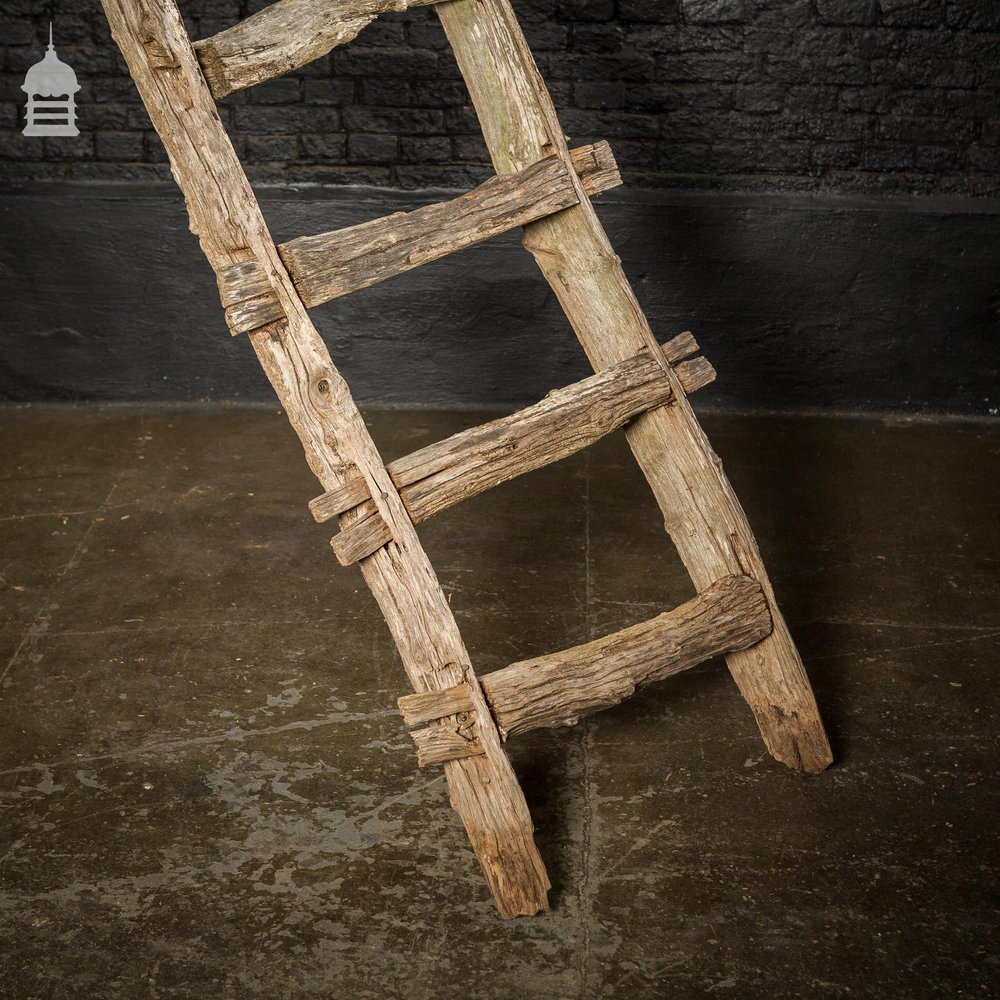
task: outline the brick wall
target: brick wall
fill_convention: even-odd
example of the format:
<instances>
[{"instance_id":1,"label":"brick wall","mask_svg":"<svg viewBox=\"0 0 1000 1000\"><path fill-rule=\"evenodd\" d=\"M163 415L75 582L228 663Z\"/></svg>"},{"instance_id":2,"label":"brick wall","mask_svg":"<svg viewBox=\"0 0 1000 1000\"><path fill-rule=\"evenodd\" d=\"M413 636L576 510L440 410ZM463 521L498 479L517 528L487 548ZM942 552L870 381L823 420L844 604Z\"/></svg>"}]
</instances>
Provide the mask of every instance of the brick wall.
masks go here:
<instances>
[{"instance_id":1,"label":"brick wall","mask_svg":"<svg viewBox=\"0 0 1000 1000\"><path fill-rule=\"evenodd\" d=\"M566 131L578 142L609 138L630 185L645 187L943 193L1000 195L1000 3L995 0L514 0L542 71L549 82ZM351 43L301 71L221 102L221 113L253 178L272 182L467 187L490 173L474 113L433 11L422 8L382 18ZM0 179L159 179L167 177L163 152L110 37L97 0L0 0L3 83L0 92ZM80 77L79 139L23 138L23 72L42 55L50 8L54 10L57 49ZM181 0L193 38L210 35L264 5L246 0Z\"/></svg>"}]
</instances>

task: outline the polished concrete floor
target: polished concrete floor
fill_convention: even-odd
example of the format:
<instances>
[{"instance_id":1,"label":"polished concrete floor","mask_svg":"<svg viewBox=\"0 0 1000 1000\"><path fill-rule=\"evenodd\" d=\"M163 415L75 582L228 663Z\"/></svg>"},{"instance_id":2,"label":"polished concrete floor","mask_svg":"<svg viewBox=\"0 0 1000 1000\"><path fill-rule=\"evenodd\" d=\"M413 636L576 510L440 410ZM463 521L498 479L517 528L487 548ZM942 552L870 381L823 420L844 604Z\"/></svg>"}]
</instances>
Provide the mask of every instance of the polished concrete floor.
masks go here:
<instances>
[{"instance_id":1,"label":"polished concrete floor","mask_svg":"<svg viewBox=\"0 0 1000 1000\"><path fill-rule=\"evenodd\" d=\"M575 728L533 733L510 746L554 885L549 914L503 923L496 917L438 770L419 771L394 703L406 685L389 636L356 568L340 568L304 505L317 491L286 421L275 409L32 408L0 410L0 997L7 998L672 998L886 998L998 996L996 702L1000 609L998 429L896 421L714 416L704 421L755 527L781 603L806 661L832 740L837 763L823 775L805 778L771 761L722 662L707 663ZM619 437L452 510L419 528L480 671L586 640L680 603L693 593L633 462ZM472 414L372 413L372 431L387 460L482 418Z\"/></svg>"}]
</instances>

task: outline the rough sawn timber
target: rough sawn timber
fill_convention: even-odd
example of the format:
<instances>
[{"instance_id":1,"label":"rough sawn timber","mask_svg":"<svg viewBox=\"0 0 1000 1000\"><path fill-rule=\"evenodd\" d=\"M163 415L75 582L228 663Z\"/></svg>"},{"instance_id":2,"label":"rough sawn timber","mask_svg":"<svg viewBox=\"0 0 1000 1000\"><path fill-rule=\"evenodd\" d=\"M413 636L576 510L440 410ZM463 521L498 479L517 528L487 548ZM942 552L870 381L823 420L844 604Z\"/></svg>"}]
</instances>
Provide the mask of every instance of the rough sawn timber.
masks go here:
<instances>
[{"instance_id":1,"label":"rough sawn timber","mask_svg":"<svg viewBox=\"0 0 1000 1000\"><path fill-rule=\"evenodd\" d=\"M459 198L388 216L339 230L295 239L279 246L279 251L304 302L310 308L380 282L576 204L578 200L576 187L564 160L553 155L514 174L496 175ZM598 194L621 182L607 142L571 151L572 162L589 194Z\"/></svg>"},{"instance_id":2,"label":"rough sawn timber","mask_svg":"<svg viewBox=\"0 0 1000 1000\"><path fill-rule=\"evenodd\" d=\"M406 727L413 727L454 715L471 712L474 707L467 685L463 683L452 687L435 691L406 695L396 699Z\"/></svg>"},{"instance_id":3,"label":"rough sawn timber","mask_svg":"<svg viewBox=\"0 0 1000 1000\"><path fill-rule=\"evenodd\" d=\"M390 473L402 486L401 494L416 524L462 501L526 473L555 463L592 445L643 412L670 403L674 394L660 367L648 351L574 385L553 391L538 403L516 413L457 434L397 460L390 464ZM690 393L712 382L716 371L705 358L697 358L679 365L679 378Z\"/></svg>"},{"instance_id":4,"label":"rough sawn timber","mask_svg":"<svg viewBox=\"0 0 1000 1000\"><path fill-rule=\"evenodd\" d=\"M409 213L398 213L337 231L298 238L277 247L307 308L378 282L578 202L575 188L560 157L550 157L541 167L538 163L517 174L496 176L465 195L451 201L424 207ZM223 267L216 275L229 329L234 335L250 331L282 317L281 305L273 293L264 267L254 260ZM604 141L570 151L573 166L589 195L598 194L622 183L610 146Z\"/></svg>"},{"instance_id":5,"label":"rough sawn timber","mask_svg":"<svg viewBox=\"0 0 1000 1000\"><path fill-rule=\"evenodd\" d=\"M418 767L423 767L459 759L477 756L484 752L482 745L467 721L460 716L456 720L443 724L434 724L421 729L413 730L410 734L416 747Z\"/></svg>"},{"instance_id":6,"label":"rough sawn timber","mask_svg":"<svg viewBox=\"0 0 1000 1000\"><path fill-rule=\"evenodd\" d=\"M670 677L715 656L752 645L770 634L772 625L767 603L759 584L747 576L726 577L676 609L580 646L515 663L480 678L503 739L539 728L574 725L582 716L619 704L643 686ZM411 727L461 713L470 700L465 684L441 691L403 696L396 701L407 725ZM411 731L421 766L479 752L458 723Z\"/></svg>"},{"instance_id":7,"label":"rough sawn timber","mask_svg":"<svg viewBox=\"0 0 1000 1000\"><path fill-rule=\"evenodd\" d=\"M550 391L542 401L517 412L462 431L393 461L387 468L407 504L407 491L428 476L444 474L448 485L462 475L459 469L476 470L489 459L501 463L488 471L498 474L484 489L565 457L587 446L647 408L668 402L672 397L672 387L663 379L660 367L645 352L572 385ZM358 475L308 503L315 520L320 524L361 504L368 496L364 479ZM693 365L679 366L678 373L686 392L691 392L715 379L715 370L705 358L698 358ZM676 364L700 349L691 332L682 332L661 347L667 362ZM591 413L590 405L602 408L599 413ZM461 498L473 495L460 488ZM539 440L539 432L548 432Z\"/></svg>"},{"instance_id":8,"label":"rough sawn timber","mask_svg":"<svg viewBox=\"0 0 1000 1000\"><path fill-rule=\"evenodd\" d=\"M728 654L727 665L754 715L770 754L791 767L814 773L830 765L832 755L808 678L780 611L749 524L712 448L677 384L677 404L647 412L626 428L626 436L663 512L666 527L699 592L723 577L747 573L759 582L768 601L774 625L772 635L749 649ZM554 152L567 157L567 144L553 106L508 0L456 0L436 7L475 106L496 172L515 172ZM595 370L615 365L654 341L648 323L586 194L579 185L579 204L525 227L524 240L560 302ZM664 366L667 379L677 380Z\"/></svg>"},{"instance_id":9,"label":"rough sawn timber","mask_svg":"<svg viewBox=\"0 0 1000 1000\"><path fill-rule=\"evenodd\" d=\"M678 608L586 644L513 664L480 678L503 739L535 729L574 724L583 716L615 705L630 697L637 688L679 673L714 656L750 646L766 637L772 629L771 617L759 583L744 575L724 578Z\"/></svg>"},{"instance_id":10,"label":"rough sawn timber","mask_svg":"<svg viewBox=\"0 0 1000 1000\"><path fill-rule=\"evenodd\" d=\"M552 392L540 402L511 415L471 428L392 462L387 468L415 525L456 504L528 472L551 464L590 446L646 410L671 403L675 395L658 362L647 351L573 385ZM350 521L331 542L338 559L347 566L389 542L392 534L371 503L359 503ZM357 503L366 496L364 480L356 478L353 490L344 488L315 499L310 506L317 521L341 514L350 508L339 505L349 498ZM678 377L686 392L693 392L715 379L714 367L701 356L677 365ZM663 353L673 357L697 342L687 333L664 345Z\"/></svg>"},{"instance_id":11,"label":"rough sawn timber","mask_svg":"<svg viewBox=\"0 0 1000 1000\"><path fill-rule=\"evenodd\" d=\"M325 489L332 488L353 465L364 475L381 516L391 525L395 543L379 550L360 567L389 626L411 684L417 692L449 687L465 679L475 706L474 729L485 753L445 765L452 805L461 816L499 912L506 918L547 909L548 878L534 842L532 823L521 789L507 759L450 608L402 503L342 377L332 361L286 271L216 109L173 0L102 0L111 29L170 157L172 172L186 198L191 227L215 271L254 258L265 270L286 317L249 334L252 345L304 447L308 463Z\"/></svg>"},{"instance_id":12,"label":"rough sawn timber","mask_svg":"<svg viewBox=\"0 0 1000 1000\"><path fill-rule=\"evenodd\" d=\"M382 13L435 3L440 0L279 0L217 34L193 44L213 97L221 99L233 93L274 78L305 65L324 55L335 47L351 40Z\"/></svg>"}]
</instances>

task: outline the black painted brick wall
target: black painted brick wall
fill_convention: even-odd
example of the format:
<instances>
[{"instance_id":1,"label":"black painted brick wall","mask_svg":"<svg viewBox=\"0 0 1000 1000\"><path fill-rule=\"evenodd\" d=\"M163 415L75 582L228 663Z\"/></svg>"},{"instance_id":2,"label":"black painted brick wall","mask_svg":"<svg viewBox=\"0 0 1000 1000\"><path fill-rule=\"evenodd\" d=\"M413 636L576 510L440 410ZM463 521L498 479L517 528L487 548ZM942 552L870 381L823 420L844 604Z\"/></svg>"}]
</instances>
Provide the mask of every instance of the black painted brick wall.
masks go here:
<instances>
[{"instance_id":1,"label":"black painted brick wall","mask_svg":"<svg viewBox=\"0 0 1000 1000\"><path fill-rule=\"evenodd\" d=\"M514 0L534 51L574 142L609 138L629 183L646 187L945 193L988 196L1000 195L1000 2L996 0ZM433 11L421 8L381 18L350 44L296 73L221 102L222 115L253 178L276 182L362 183L405 187L468 187L490 173L474 113ZM97 0L0 0L0 43L3 47L0 98L0 180L52 178L129 180L166 178L164 154L108 33ZM49 11L54 9L57 49L80 77L79 139L30 139L23 136L23 72L42 55ZM264 5L253 0L181 0L193 38L212 34Z\"/></svg>"}]
</instances>

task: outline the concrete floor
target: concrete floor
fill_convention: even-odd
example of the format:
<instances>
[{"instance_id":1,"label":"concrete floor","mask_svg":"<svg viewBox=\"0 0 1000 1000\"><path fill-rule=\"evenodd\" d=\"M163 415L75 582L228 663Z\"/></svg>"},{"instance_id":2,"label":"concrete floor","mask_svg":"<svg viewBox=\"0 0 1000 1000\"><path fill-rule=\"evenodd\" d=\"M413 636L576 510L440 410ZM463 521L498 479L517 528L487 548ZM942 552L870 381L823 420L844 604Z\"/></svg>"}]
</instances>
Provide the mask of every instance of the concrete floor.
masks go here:
<instances>
[{"instance_id":1,"label":"concrete floor","mask_svg":"<svg viewBox=\"0 0 1000 1000\"><path fill-rule=\"evenodd\" d=\"M356 568L340 569L304 505L317 491L284 418L273 409L91 408L4 409L0 422L0 996L7 998L650 998L983 997L1000 995L995 936L997 791L993 750L1000 587L997 571L1000 433L982 426L823 419L713 417L704 421L756 528L780 600L811 674L834 746L836 765L820 777L804 778L771 761L722 663L707 663L575 728L534 733L510 745L554 885L550 914L504 923L496 917L438 770L419 772L394 704L405 683L386 630ZM420 528L480 672L593 637L682 602L693 593L620 436L451 511ZM373 413L372 430L387 460L482 418L480 414Z\"/></svg>"}]
</instances>

